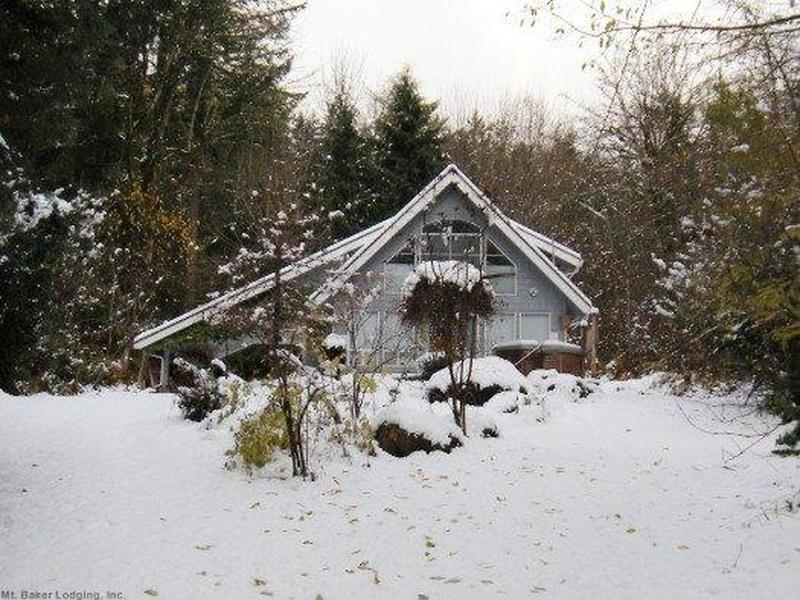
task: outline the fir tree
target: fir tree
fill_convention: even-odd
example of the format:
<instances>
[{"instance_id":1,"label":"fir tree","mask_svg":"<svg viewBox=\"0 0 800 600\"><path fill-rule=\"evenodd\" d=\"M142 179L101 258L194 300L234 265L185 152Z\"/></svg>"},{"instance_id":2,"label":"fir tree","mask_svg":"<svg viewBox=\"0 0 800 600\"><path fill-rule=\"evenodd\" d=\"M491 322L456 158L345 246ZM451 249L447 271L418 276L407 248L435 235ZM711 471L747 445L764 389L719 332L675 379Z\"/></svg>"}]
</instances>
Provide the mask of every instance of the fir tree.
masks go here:
<instances>
[{"instance_id":1,"label":"fir tree","mask_svg":"<svg viewBox=\"0 0 800 600\"><path fill-rule=\"evenodd\" d=\"M445 165L444 144L444 122L436 114L437 102L425 102L409 70L405 69L399 74L389 90L382 112L375 124L376 164L376 185L377 197L370 212L373 223L393 214L416 195Z\"/></svg>"},{"instance_id":2,"label":"fir tree","mask_svg":"<svg viewBox=\"0 0 800 600\"><path fill-rule=\"evenodd\" d=\"M369 152L367 141L358 128L356 107L350 95L344 90L338 90L328 104L326 117L323 126L321 150L322 154L318 181L319 191L323 206L327 212L332 237L338 240L370 224L365 219L372 194L369 184Z\"/></svg>"}]
</instances>

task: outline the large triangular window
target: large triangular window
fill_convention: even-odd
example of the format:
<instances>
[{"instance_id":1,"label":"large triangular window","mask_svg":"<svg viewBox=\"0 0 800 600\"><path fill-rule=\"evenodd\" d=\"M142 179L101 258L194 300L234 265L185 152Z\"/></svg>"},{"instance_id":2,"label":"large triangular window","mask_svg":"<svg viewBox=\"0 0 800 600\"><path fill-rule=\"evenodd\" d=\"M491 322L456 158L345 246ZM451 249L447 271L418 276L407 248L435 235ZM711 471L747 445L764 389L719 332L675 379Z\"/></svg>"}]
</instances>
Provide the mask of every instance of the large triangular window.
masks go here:
<instances>
[{"instance_id":1,"label":"large triangular window","mask_svg":"<svg viewBox=\"0 0 800 600\"><path fill-rule=\"evenodd\" d=\"M503 295L516 295L517 282L517 270L515 264L490 240L486 240L486 246L485 263L484 272L489 279L496 293Z\"/></svg>"}]
</instances>

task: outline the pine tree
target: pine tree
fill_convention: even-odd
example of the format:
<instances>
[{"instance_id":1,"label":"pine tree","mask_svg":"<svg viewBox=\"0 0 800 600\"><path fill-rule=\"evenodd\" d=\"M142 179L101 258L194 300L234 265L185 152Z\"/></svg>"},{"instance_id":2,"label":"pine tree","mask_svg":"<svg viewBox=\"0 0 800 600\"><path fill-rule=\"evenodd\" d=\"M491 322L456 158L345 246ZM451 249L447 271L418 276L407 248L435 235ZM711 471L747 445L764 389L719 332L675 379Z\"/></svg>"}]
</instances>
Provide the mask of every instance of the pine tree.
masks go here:
<instances>
[{"instance_id":1,"label":"pine tree","mask_svg":"<svg viewBox=\"0 0 800 600\"><path fill-rule=\"evenodd\" d=\"M337 90L328 105L322 133L321 158L317 182L321 203L327 212L332 237L339 240L370 224L366 220L372 195L369 184L370 159L367 141L358 128L356 107L350 95L344 90Z\"/></svg>"},{"instance_id":2,"label":"pine tree","mask_svg":"<svg viewBox=\"0 0 800 600\"><path fill-rule=\"evenodd\" d=\"M445 133L445 123L436 114L437 102L426 102L409 70L405 69L397 77L389 89L382 112L375 123L376 185L377 196L370 212L372 222L376 222L393 214L416 195L445 165L444 147Z\"/></svg>"}]
</instances>

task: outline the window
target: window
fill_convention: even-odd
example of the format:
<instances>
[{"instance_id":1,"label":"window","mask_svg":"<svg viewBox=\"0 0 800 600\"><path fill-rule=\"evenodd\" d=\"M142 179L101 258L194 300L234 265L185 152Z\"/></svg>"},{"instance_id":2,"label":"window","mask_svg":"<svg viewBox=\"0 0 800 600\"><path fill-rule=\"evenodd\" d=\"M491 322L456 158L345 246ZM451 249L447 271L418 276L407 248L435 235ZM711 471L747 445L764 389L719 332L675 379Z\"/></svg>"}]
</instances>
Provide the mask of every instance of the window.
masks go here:
<instances>
[{"instance_id":1,"label":"window","mask_svg":"<svg viewBox=\"0 0 800 600\"><path fill-rule=\"evenodd\" d=\"M536 314L520 314L520 339L535 340L541 342L548 340L550 332L550 323L549 314L545 313L540 313Z\"/></svg>"},{"instance_id":2,"label":"window","mask_svg":"<svg viewBox=\"0 0 800 600\"><path fill-rule=\"evenodd\" d=\"M464 221L445 220L425 225L417 238L409 241L406 245L384 264L385 288L390 294L399 294L403 283L418 262L453 260L468 262L481 269L488 278L496 293L500 295L517 295L517 270L514 264L493 242L484 238L480 230L476 225Z\"/></svg>"},{"instance_id":3,"label":"window","mask_svg":"<svg viewBox=\"0 0 800 600\"><path fill-rule=\"evenodd\" d=\"M385 276L384 289L393 294L399 294L404 281L413 270L415 261L414 247L412 242L408 242L406 246L385 263L384 268Z\"/></svg>"},{"instance_id":4,"label":"window","mask_svg":"<svg viewBox=\"0 0 800 600\"><path fill-rule=\"evenodd\" d=\"M516 337L515 327L516 315L512 313L498 313L493 316L486 322L484 330L485 332L485 349L488 354L495 345L506 342L513 341Z\"/></svg>"},{"instance_id":5,"label":"window","mask_svg":"<svg viewBox=\"0 0 800 600\"><path fill-rule=\"evenodd\" d=\"M425 225L419 237L420 261L440 260L457 260L471 263L476 266L481 266L481 231L476 225L463 221L443 220L438 222Z\"/></svg>"},{"instance_id":6,"label":"window","mask_svg":"<svg viewBox=\"0 0 800 600\"><path fill-rule=\"evenodd\" d=\"M354 324L356 328L355 337L356 350L361 354L361 360L367 360L372 356L380 349L381 339L380 313L376 312L369 312L357 316L356 322Z\"/></svg>"},{"instance_id":7,"label":"window","mask_svg":"<svg viewBox=\"0 0 800 600\"><path fill-rule=\"evenodd\" d=\"M502 295L516 295L516 267L502 252L493 242L487 240L486 245L486 261L485 272L491 283L496 293Z\"/></svg>"},{"instance_id":8,"label":"window","mask_svg":"<svg viewBox=\"0 0 800 600\"><path fill-rule=\"evenodd\" d=\"M384 313L383 329L384 333L384 348L383 346L384 359L387 364L396 365L401 365L411 363L416 356L416 347L415 332L413 328L408 327L403 324L399 315L396 312L388 311Z\"/></svg>"}]
</instances>

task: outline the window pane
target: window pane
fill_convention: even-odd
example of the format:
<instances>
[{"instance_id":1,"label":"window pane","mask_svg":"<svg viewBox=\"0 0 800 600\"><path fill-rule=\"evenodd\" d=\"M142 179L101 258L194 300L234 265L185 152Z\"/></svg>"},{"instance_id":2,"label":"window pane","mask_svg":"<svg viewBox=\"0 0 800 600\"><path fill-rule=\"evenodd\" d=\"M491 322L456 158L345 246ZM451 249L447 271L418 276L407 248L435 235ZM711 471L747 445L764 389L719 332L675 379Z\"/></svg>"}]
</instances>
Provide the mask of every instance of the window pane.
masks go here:
<instances>
[{"instance_id":1,"label":"window pane","mask_svg":"<svg viewBox=\"0 0 800 600\"><path fill-rule=\"evenodd\" d=\"M413 262L409 264L405 264L385 263L385 282L384 289L391 294L399 294L405 280L414 268Z\"/></svg>"},{"instance_id":2,"label":"window pane","mask_svg":"<svg viewBox=\"0 0 800 600\"><path fill-rule=\"evenodd\" d=\"M413 247L411 243L409 243L393 257L387 262L395 264L414 264L414 251Z\"/></svg>"},{"instance_id":3,"label":"window pane","mask_svg":"<svg viewBox=\"0 0 800 600\"><path fill-rule=\"evenodd\" d=\"M513 263L503 255L487 255L487 264L494 265L500 265L507 266L513 268Z\"/></svg>"},{"instance_id":4,"label":"window pane","mask_svg":"<svg viewBox=\"0 0 800 600\"><path fill-rule=\"evenodd\" d=\"M384 320L384 357L388 364L395 365L411 365L416 355L415 340L415 333L413 328L408 327L403 324L399 316L393 312L386 312Z\"/></svg>"},{"instance_id":5,"label":"window pane","mask_svg":"<svg viewBox=\"0 0 800 600\"><path fill-rule=\"evenodd\" d=\"M370 312L364 314L358 315L354 324L356 328L355 338L357 349L368 354L374 351L380 347L380 317L378 312Z\"/></svg>"},{"instance_id":6,"label":"window pane","mask_svg":"<svg viewBox=\"0 0 800 600\"><path fill-rule=\"evenodd\" d=\"M391 294L398 294L407 276L413 271L414 265L414 249L413 245L410 241L406 246L385 263L384 268L385 279L384 282L384 289Z\"/></svg>"},{"instance_id":7,"label":"window pane","mask_svg":"<svg viewBox=\"0 0 800 600\"><path fill-rule=\"evenodd\" d=\"M452 251L454 255L477 254L480 252L480 237L472 235L458 235L452 236Z\"/></svg>"},{"instance_id":8,"label":"window pane","mask_svg":"<svg viewBox=\"0 0 800 600\"><path fill-rule=\"evenodd\" d=\"M449 239L443 235L437 234L426 234L421 236L419 241L420 247L420 261L441 260L449 260Z\"/></svg>"},{"instance_id":9,"label":"window pane","mask_svg":"<svg viewBox=\"0 0 800 600\"><path fill-rule=\"evenodd\" d=\"M514 295L516 292L516 284L515 286L516 274L513 265L509 266L505 265L498 265L486 264L485 273L490 283L497 294L508 295Z\"/></svg>"},{"instance_id":10,"label":"window pane","mask_svg":"<svg viewBox=\"0 0 800 600\"><path fill-rule=\"evenodd\" d=\"M530 339L542 342L549 339L549 331L550 327L548 314L522 314L520 321L520 337L523 339Z\"/></svg>"}]
</instances>

